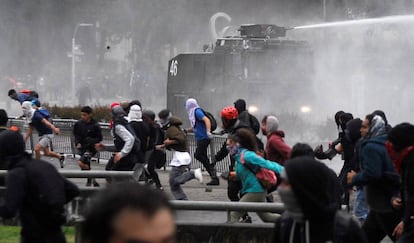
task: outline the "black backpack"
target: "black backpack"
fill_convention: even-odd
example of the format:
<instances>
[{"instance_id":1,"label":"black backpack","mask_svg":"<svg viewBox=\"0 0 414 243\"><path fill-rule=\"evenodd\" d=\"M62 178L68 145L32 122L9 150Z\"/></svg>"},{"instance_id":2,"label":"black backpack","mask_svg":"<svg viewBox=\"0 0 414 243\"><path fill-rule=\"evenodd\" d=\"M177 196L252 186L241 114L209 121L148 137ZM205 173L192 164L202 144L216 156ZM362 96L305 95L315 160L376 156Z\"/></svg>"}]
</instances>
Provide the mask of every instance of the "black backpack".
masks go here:
<instances>
[{"instance_id":1,"label":"black backpack","mask_svg":"<svg viewBox=\"0 0 414 243\"><path fill-rule=\"evenodd\" d=\"M255 134L258 134L260 131L261 126L257 118L253 115L252 116L249 112L249 120L251 129L253 130Z\"/></svg>"},{"instance_id":2,"label":"black backpack","mask_svg":"<svg viewBox=\"0 0 414 243\"><path fill-rule=\"evenodd\" d=\"M211 125L211 131L213 131L217 129L217 122L213 115L209 112L204 110L201 108L198 109L202 109L201 110L210 121Z\"/></svg>"}]
</instances>

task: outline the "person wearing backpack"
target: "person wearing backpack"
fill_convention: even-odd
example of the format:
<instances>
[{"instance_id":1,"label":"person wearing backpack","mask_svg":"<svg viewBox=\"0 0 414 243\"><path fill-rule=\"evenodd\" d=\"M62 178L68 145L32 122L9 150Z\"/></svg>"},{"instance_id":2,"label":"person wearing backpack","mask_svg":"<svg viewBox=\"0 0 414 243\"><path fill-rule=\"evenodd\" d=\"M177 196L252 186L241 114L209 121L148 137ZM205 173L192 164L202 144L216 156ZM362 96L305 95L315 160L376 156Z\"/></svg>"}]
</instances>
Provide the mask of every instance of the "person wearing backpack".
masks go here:
<instances>
[{"instance_id":1,"label":"person wearing backpack","mask_svg":"<svg viewBox=\"0 0 414 243\"><path fill-rule=\"evenodd\" d=\"M340 211L341 203L341 187L339 183L335 172L322 163L309 156L300 156L287 161L281 174L282 181L277 191L285 207L285 211L275 225L274 236L274 243L332 242L337 243L366 243L367 240L364 233L360 227L359 222L346 212Z\"/></svg>"},{"instance_id":2,"label":"person wearing backpack","mask_svg":"<svg viewBox=\"0 0 414 243\"><path fill-rule=\"evenodd\" d=\"M38 107L40 106L39 97L36 91L22 90L24 92L16 92L16 90L12 89L11 88L8 92L8 96L12 99L17 101L21 104L26 101L33 101L33 99Z\"/></svg>"},{"instance_id":3,"label":"person wearing backpack","mask_svg":"<svg viewBox=\"0 0 414 243\"><path fill-rule=\"evenodd\" d=\"M256 135L260 132L260 128L261 128L260 124L258 120L254 115L250 114L246 108L246 101L243 99L239 99L234 102L234 106L237 110L239 115L238 114L238 119L249 126L253 131Z\"/></svg>"},{"instance_id":4,"label":"person wearing backpack","mask_svg":"<svg viewBox=\"0 0 414 243\"><path fill-rule=\"evenodd\" d=\"M194 98L188 98L186 102L185 106L190 120L191 128L187 130L194 133L195 138L197 145L196 150L194 154L194 157L201 162L204 167L205 167L211 178L210 182L206 183L206 185L219 185L219 179L216 172L214 165L210 164L210 160L207 154L207 149L211 141L212 136L211 132L211 123L210 119L206 116L205 112L201 109L197 102Z\"/></svg>"},{"instance_id":5,"label":"person wearing backpack","mask_svg":"<svg viewBox=\"0 0 414 243\"><path fill-rule=\"evenodd\" d=\"M266 186L258 180L256 173L260 168L264 168L280 174L283 168L282 166L275 162L266 160L256 154L257 146L255 136L251 130L246 128L239 128L234 134L230 134L226 142L229 153L236 159L235 166L236 177L241 181L242 185L240 202L266 202L267 190ZM280 215L275 213L262 212L257 215L265 222L276 222ZM231 214L231 222L240 222L244 221L245 212L232 211ZM276 185L276 178L274 181L274 185Z\"/></svg>"},{"instance_id":6,"label":"person wearing backpack","mask_svg":"<svg viewBox=\"0 0 414 243\"><path fill-rule=\"evenodd\" d=\"M25 101L22 105L22 109L25 116L29 123L29 128L24 139L25 143L32 134L34 129L38 132L39 140L34 149L36 159L40 159L42 150L45 156L53 157L58 159L60 163L60 167L63 168L65 164L65 157L61 154L49 150L49 146L53 138L54 134L60 134L60 129L56 127L49 121L47 116L39 109L33 109L31 101Z\"/></svg>"},{"instance_id":7,"label":"person wearing backpack","mask_svg":"<svg viewBox=\"0 0 414 243\"><path fill-rule=\"evenodd\" d=\"M136 137L141 141L140 152L140 158L139 156L137 162L134 168L134 177L136 181L139 181L141 175L144 169L145 163L145 153L147 150L149 141L150 131L149 125L143 121L142 117L142 113L141 106L137 105L133 105L127 110L129 110L127 119Z\"/></svg>"},{"instance_id":8,"label":"person wearing backpack","mask_svg":"<svg viewBox=\"0 0 414 243\"><path fill-rule=\"evenodd\" d=\"M21 233L21 242L24 243L65 243L66 239L62 231L62 226L66 220L66 216L64 212L64 205L70 201L79 194L79 190L76 185L61 176L54 166L44 161L32 158L31 155L25 152L25 143L22 136L19 132L9 130L0 133L0 163L7 164L8 172L6 182L7 189L6 190L4 201L0 206L0 217L5 218L11 218L18 214L22 226Z\"/></svg>"},{"instance_id":9,"label":"person wearing backpack","mask_svg":"<svg viewBox=\"0 0 414 243\"><path fill-rule=\"evenodd\" d=\"M140 156L139 157L141 143L136 137L126 118L126 114L123 108L119 105L114 105L111 112L112 116L113 124L111 133L113 137L114 145L108 145L101 143L96 144L95 147L98 151L102 150L115 152L113 157L107 166L106 170L128 171L132 171Z\"/></svg>"}]
</instances>

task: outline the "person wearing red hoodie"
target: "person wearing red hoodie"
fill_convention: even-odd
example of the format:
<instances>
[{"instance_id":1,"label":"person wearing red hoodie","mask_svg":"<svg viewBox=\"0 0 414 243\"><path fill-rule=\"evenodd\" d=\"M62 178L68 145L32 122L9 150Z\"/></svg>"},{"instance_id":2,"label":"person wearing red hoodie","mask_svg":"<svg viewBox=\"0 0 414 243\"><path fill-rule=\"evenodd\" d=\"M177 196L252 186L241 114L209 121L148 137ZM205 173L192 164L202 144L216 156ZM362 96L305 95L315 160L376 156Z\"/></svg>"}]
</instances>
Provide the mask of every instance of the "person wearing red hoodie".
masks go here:
<instances>
[{"instance_id":1,"label":"person wearing red hoodie","mask_svg":"<svg viewBox=\"0 0 414 243\"><path fill-rule=\"evenodd\" d=\"M264 117L262 121L262 133L267 136L267 143L265 149L265 158L269 160L277 162L282 165L283 165L285 161L289 159L290 153L291 151L291 147L285 143L284 139L285 135L282 130L278 130L279 124L277 117L269 115Z\"/></svg>"}]
</instances>

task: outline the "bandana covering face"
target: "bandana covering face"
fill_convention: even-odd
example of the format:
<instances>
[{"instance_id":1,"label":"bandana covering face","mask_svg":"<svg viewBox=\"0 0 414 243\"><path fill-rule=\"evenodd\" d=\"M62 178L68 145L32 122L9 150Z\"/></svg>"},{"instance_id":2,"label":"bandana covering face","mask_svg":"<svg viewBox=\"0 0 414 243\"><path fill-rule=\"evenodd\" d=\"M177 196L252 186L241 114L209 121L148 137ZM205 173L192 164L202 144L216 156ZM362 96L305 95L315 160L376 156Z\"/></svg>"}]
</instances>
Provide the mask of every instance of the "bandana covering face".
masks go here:
<instances>
[{"instance_id":1,"label":"bandana covering face","mask_svg":"<svg viewBox=\"0 0 414 243\"><path fill-rule=\"evenodd\" d=\"M185 106L188 114L191 125L193 128L195 125L196 120L195 113L196 109L200 107L199 106L196 100L192 98L189 98L186 102Z\"/></svg>"},{"instance_id":2,"label":"bandana covering face","mask_svg":"<svg viewBox=\"0 0 414 243\"><path fill-rule=\"evenodd\" d=\"M380 136L386 134L386 127L385 122L380 116L376 115L375 115L371 122L370 127L370 128L366 137L367 138L372 138Z\"/></svg>"},{"instance_id":3,"label":"bandana covering face","mask_svg":"<svg viewBox=\"0 0 414 243\"><path fill-rule=\"evenodd\" d=\"M22 104L22 109L23 113L28 120L29 120L30 122L33 117L35 111L32 106L32 103L29 101L24 101Z\"/></svg>"}]
</instances>

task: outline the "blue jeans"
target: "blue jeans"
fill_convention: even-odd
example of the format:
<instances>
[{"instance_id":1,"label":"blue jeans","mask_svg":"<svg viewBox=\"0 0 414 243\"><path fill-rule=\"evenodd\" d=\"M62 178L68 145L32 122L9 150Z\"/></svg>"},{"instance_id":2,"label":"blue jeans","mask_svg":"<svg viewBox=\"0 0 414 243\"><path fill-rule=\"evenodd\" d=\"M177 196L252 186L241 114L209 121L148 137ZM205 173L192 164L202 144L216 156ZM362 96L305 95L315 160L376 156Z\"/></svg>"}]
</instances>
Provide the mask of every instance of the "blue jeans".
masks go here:
<instances>
[{"instance_id":1,"label":"blue jeans","mask_svg":"<svg viewBox=\"0 0 414 243\"><path fill-rule=\"evenodd\" d=\"M182 165L184 166L179 166L177 167L173 166L170 172L169 177L169 182L172 194L176 200L188 200L187 196L184 192L180 184L184 184L186 182L195 178L194 173L193 171L188 171L189 167L189 165Z\"/></svg>"},{"instance_id":2,"label":"blue jeans","mask_svg":"<svg viewBox=\"0 0 414 243\"><path fill-rule=\"evenodd\" d=\"M357 217L359 221L360 221L362 225L366 219L369 212L369 208L366 201L365 194L363 188L358 188L355 193L355 200L353 212L355 216L356 217Z\"/></svg>"}]
</instances>

